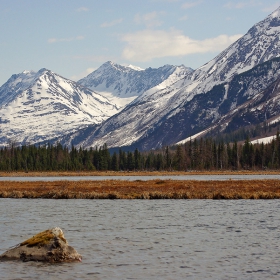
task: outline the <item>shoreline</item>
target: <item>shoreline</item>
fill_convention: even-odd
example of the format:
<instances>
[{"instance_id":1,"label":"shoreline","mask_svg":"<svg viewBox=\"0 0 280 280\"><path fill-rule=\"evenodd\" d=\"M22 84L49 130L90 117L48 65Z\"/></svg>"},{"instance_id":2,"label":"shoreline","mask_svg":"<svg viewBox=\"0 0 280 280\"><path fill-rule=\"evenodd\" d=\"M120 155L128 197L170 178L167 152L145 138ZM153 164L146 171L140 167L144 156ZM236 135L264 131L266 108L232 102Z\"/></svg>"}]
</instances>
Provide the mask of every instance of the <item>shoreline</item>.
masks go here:
<instances>
[{"instance_id":1,"label":"shoreline","mask_svg":"<svg viewBox=\"0 0 280 280\"><path fill-rule=\"evenodd\" d=\"M25 182L5 181L0 181L0 198L4 198L53 199L280 199L280 180L271 179L267 180L249 180L205 181L199 181L191 180L187 181L177 180L158 180L143 181L139 180L133 181L127 181L117 180L83 181L57 181L47 182L39 181L33 182L29 181Z\"/></svg>"},{"instance_id":2,"label":"shoreline","mask_svg":"<svg viewBox=\"0 0 280 280\"><path fill-rule=\"evenodd\" d=\"M36 172L26 172L22 171L18 172L8 172L0 171L0 177L62 177L81 176L79 177L88 176L121 176L119 177L126 176L167 176L174 175L172 176L189 175L249 175L269 175L280 174L280 170L265 170L267 171L259 170L215 170L211 171L75 171L64 171Z\"/></svg>"}]
</instances>

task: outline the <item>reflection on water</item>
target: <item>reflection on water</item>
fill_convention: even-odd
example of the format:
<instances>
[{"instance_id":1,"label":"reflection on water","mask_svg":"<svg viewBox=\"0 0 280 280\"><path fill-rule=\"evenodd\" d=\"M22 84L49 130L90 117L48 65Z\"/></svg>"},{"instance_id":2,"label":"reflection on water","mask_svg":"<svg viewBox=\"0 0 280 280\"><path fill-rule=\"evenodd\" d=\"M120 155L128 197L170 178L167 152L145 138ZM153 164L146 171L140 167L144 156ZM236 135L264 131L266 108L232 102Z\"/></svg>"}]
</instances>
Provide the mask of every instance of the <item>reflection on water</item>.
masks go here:
<instances>
[{"instance_id":1,"label":"reflection on water","mask_svg":"<svg viewBox=\"0 0 280 280\"><path fill-rule=\"evenodd\" d=\"M0 264L1 279L187 279L280 279L280 252L279 248L280 240L280 201L276 200L266 201L251 201L247 200L229 201L195 200L162 200L156 201L120 200L116 201L108 200L56 200L0 199L0 253L12 246L47 228L58 226L62 228L68 241L83 257L83 261L79 263L59 264L54 265L38 263L5 262Z\"/></svg>"}]
</instances>

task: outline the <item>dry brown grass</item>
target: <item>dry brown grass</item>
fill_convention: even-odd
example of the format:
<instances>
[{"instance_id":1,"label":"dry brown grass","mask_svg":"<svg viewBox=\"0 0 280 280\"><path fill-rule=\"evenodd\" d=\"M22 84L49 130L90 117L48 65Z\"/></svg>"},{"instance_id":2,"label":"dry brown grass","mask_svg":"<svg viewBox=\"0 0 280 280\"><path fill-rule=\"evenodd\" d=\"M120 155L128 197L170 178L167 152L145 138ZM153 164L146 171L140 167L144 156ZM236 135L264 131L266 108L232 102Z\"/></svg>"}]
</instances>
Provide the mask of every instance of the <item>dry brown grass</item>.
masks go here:
<instances>
[{"instance_id":1,"label":"dry brown grass","mask_svg":"<svg viewBox=\"0 0 280 280\"><path fill-rule=\"evenodd\" d=\"M66 171L59 172L61 171L45 172L0 172L0 177L54 177L89 176L152 176L185 175L245 175L251 175L262 174L260 175L269 174L280 174L280 170L270 170L266 171L258 170L240 170L236 171L228 170L215 170L211 171L187 171L189 172L183 171L133 171L129 172L117 171Z\"/></svg>"},{"instance_id":2,"label":"dry brown grass","mask_svg":"<svg viewBox=\"0 0 280 280\"><path fill-rule=\"evenodd\" d=\"M170 180L132 181L115 180L93 181L84 181L79 181L29 182L16 182L6 181L0 182L0 197L5 198L37 198L60 199L280 199L280 180L243 180L237 181L233 180L223 181L180 181Z\"/></svg>"}]
</instances>

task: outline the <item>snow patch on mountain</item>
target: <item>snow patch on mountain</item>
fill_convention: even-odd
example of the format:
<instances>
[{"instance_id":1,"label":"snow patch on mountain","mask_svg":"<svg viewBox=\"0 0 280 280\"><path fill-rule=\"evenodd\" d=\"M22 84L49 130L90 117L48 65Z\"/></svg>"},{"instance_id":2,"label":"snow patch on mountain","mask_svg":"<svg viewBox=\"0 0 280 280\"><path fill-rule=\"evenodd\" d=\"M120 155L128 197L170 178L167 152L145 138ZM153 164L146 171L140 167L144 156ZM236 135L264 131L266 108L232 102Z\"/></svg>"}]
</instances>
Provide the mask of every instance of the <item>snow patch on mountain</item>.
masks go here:
<instances>
[{"instance_id":1,"label":"snow patch on mountain","mask_svg":"<svg viewBox=\"0 0 280 280\"><path fill-rule=\"evenodd\" d=\"M253 144L262 144L260 143L266 144L270 143L272 140L276 138L276 136L270 136L268 137L261 138L254 140L250 141L252 145Z\"/></svg>"},{"instance_id":2,"label":"snow patch on mountain","mask_svg":"<svg viewBox=\"0 0 280 280\"><path fill-rule=\"evenodd\" d=\"M140 68L140 67L129 64L129 65L126 66L134 70L139 71L143 71L146 69Z\"/></svg>"},{"instance_id":3,"label":"snow patch on mountain","mask_svg":"<svg viewBox=\"0 0 280 280\"><path fill-rule=\"evenodd\" d=\"M37 73L32 71L25 71L17 75L13 75L0 89L0 134L2 137L2 145L8 142L33 143L38 142L77 130L92 124L99 124L114 114L118 112L117 108L105 97L81 86L70 80L64 78L46 69L41 69ZM3 143L3 135L5 139Z\"/></svg>"},{"instance_id":4,"label":"snow patch on mountain","mask_svg":"<svg viewBox=\"0 0 280 280\"><path fill-rule=\"evenodd\" d=\"M100 129L86 139L83 144L88 147L107 143L109 147L117 147L126 145L130 145L145 138L148 142L149 136L157 127L161 127L167 121L184 110L184 106L196 96L201 94L205 94L214 88L214 86L232 81L236 75L243 73L251 69L257 65L280 55L280 7L277 10L262 21L253 26L246 34L209 62L194 71L189 71L173 80L174 75L169 77L154 87L147 89L141 94L121 112L105 122ZM252 98L255 92L262 90L265 85L260 85L257 80L255 84L244 94L248 99ZM207 113L214 123L221 117L218 108L208 108ZM225 102L228 97L228 92L226 87L224 87L223 101ZM231 109L234 109L234 105L236 101L233 100ZM162 137L159 132L159 143ZM206 109L209 105L205 104ZM169 125L178 125L174 123ZM146 70L140 73L145 73Z\"/></svg>"},{"instance_id":5,"label":"snow patch on mountain","mask_svg":"<svg viewBox=\"0 0 280 280\"><path fill-rule=\"evenodd\" d=\"M198 133L186 138L187 139L184 139L176 143L175 145L181 145L196 139L202 136L208 132L209 132L210 129L213 129L211 128L204 130Z\"/></svg>"},{"instance_id":6,"label":"snow patch on mountain","mask_svg":"<svg viewBox=\"0 0 280 280\"><path fill-rule=\"evenodd\" d=\"M120 110L137 98L137 96L125 97L120 97L116 96L111 92L101 91L97 92L102 96L106 97L110 102L110 103L114 104L115 107L119 110Z\"/></svg>"},{"instance_id":7,"label":"snow patch on mountain","mask_svg":"<svg viewBox=\"0 0 280 280\"><path fill-rule=\"evenodd\" d=\"M99 93L105 96L120 109L148 90L152 89L152 92L162 89L180 79L187 74L193 72L193 70L183 65L179 66L166 65L159 68L152 68L142 69L138 67L129 65L130 66L124 66L108 61L101 66L86 77L78 81L78 83Z\"/></svg>"}]
</instances>

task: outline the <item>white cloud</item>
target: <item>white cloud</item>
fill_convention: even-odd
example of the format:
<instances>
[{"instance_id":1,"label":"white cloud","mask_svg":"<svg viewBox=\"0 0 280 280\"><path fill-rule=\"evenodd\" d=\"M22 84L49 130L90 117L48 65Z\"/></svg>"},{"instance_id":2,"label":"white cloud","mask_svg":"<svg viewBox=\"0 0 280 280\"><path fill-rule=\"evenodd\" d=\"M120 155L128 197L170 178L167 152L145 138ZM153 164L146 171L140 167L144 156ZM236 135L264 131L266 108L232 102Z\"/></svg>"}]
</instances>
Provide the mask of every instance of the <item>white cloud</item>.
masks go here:
<instances>
[{"instance_id":1,"label":"white cloud","mask_svg":"<svg viewBox=\"0 0 280 280\"><path fill-rule=\"evenodd\" d=\"M85 77L91 73L95 70L97 69L95 68L87 68L86 70L76 75L72 75L70 78L71 80L76 81L77 81Z\"/></svg>"},{"instance_id":2,"label":"white cloud","mask_svg":"<svg viewBox=\"0 0 280 280\"><path fill-rule=\"evenodd\" d=\"M77 37L63 38L52 38L48 39L48 43L66 42L76 41L79 40L83 40L84 38L84 36L75 36Z\"/></svg>"},{"instance_id":3,"label":"white cloud","mask_svg":"<svg viewBox=\"0 0 280 280\"><path fill-rule=\"evenodd\" d=\"M87 12L90 10L86 7L81 7L77 9L77 12Z\"/></svg>"},{"instance_id":4,"label":"white cloud","mask_svg":"<svg viewBox=\"0 0 280 280\"><path fill-rule=\"evenodd\" d=\"M151 28L160 26L162 25L162 21L160 21L159 16L163 15L165 13L163 12L157 12L156 11L142 15L138 14L135 15L134 20L137 24L144 24L147 28Z\"/></svg>"},{"instance_id":5,"label":"white cloud","mask_svg":"<svg viewBox=\"0 0 280 280\"><path fill-rule=\"evenodd\" d=\"M183 4L182 3L182 8L184 9L188 9L196 6L201 4L203 2L202 0L198 0L198 1L187 2Z\"/></svg>"},{"instance_id":6,"label":"white cloud","mask_svg":"<svg viewBox=\"0 0 280 280\"><path fill-rule=\"evenodd\" d=\"M119 18L121 19L117 19L110 22L103 22L105 23L101 24L101 27L105 28L103 27L109 27L119 24L123 21L123 18Z\"/></svg>"},{"instance_id":7,"label":"white cloud","mask_svg":"<svg viewBox=\"0 0 280 280\"><path fill-rule=\"evenodd\" d=\"M179 18L179 21L184 21L188 20L188 16L186 15L184 16Z\"/></svg>"},{"instance_id":8,"label":"white cloud","mask_svg":"<svg viewBox=\"0 0 280 280\"><path fill-rule=\"evenodd\" d=\"M183 56L191 54L214 52L221 51L223 50L242 36L240 34L231 36L225 35L220 35L216 37L203 40L195 40L183 35L181 31L175 30L166 31L160 30L144 30L135 33L127 34L122 37L122 40L127 43L122 54L123 58L132 61L149 61L155 58L174 56Z\"/></svg>"},{"instance_id":9,"label":"white cloud","mask_svg":"<svg viewBox=\"0 0 280 280\"><path fill-rule=\"evenodd\" d=\"M249 7L259 6L262 5L262 2L257 0L250 0L250 1L230 2L227 3L223 6L230 9L241 9Z\"/></svg>"}]
</instances>

